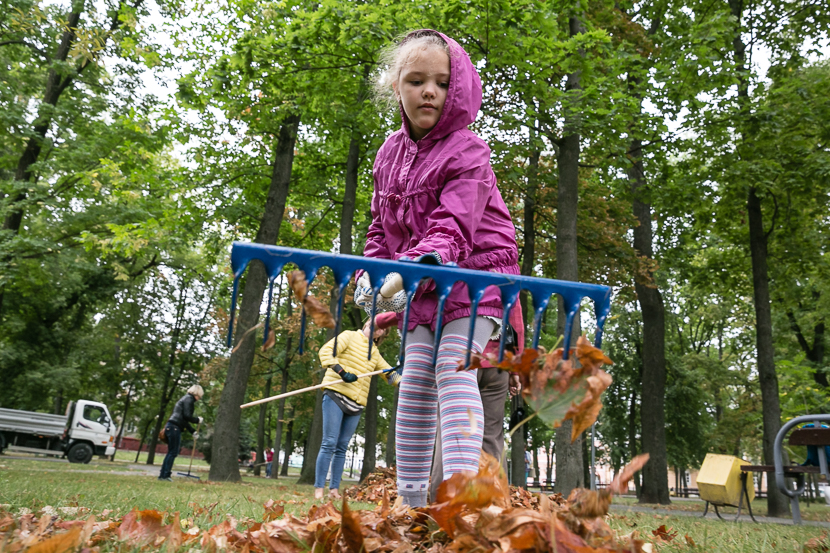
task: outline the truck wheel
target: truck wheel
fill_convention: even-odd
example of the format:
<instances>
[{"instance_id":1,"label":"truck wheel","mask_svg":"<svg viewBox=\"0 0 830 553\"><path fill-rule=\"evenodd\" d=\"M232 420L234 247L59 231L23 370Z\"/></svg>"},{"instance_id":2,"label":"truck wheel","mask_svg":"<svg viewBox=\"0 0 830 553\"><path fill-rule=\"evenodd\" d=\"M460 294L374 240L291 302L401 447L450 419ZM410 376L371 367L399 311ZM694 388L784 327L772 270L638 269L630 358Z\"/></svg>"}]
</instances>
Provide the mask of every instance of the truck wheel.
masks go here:
<instances>
[{"instance_id":1,"label":"truck wheel","mask_svg":"<svg viewBox=\"0 0 830 553\"><path fill-rule=\"evenodd\" d=\"M0 434L0 454L3 454L4 450L6 446L5 436L1 433Z\"/></svg>"},{"instance_id":2,"label":"truck wheel","mask_svg":"<svg viewBox=\"0 0 830 553\"><path fill-rule=\"evenodd\" d=\"M93 451L92 447L85 443L79 443L72 446L67 453L67 457L70 463L79 463L88 464L91 460L93 456Z\"/></svg>"}]
</instances>

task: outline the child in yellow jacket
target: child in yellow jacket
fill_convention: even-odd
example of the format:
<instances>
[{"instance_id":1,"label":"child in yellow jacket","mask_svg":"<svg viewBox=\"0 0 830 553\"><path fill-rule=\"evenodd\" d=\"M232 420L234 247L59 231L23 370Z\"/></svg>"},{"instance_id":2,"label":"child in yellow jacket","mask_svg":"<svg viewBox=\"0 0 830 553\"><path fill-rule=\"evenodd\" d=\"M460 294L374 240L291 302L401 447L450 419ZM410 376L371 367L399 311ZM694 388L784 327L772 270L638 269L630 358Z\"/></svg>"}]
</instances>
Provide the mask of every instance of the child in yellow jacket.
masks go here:
<instances>
[{"instance_id":1,"label":"child in yellow jacket","mask_svg":"<svg viewBox=\"0 0 830 553\"><path fill-rule=\"evenodd\" d=\"M333 356L334 338L326 343L318 352L322 366L327 368L324 376L323 419L323 439L316 463L315 476L315 498L322 499L327 473L331 467L331 480L329 486L329 497L340 499L339 487L344 467L347 447L354 433L367 402L371 379L357 377L371 372L390 369L388 373L382 375L388 383L397 386L401 379L400 373L395 371L382 357L377 346L387 335L390 327L398 322L394 313L384 313L376 317L371 359L368 358L370 330L370 319L360 331L344 331L337 338L337 355Z\"/></svg>"}]
</instances>

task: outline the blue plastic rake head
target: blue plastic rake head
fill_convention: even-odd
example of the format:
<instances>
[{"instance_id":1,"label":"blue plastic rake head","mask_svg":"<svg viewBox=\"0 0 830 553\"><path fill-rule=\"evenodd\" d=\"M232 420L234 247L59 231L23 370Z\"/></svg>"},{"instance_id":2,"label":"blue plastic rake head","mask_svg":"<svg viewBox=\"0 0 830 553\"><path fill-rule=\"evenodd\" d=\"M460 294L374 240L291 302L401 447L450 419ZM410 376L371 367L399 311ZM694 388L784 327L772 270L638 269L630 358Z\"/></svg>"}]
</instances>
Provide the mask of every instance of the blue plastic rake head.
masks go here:
<instances>
[{"instance_id":1,"label":"blue plastic rake head","mask_svg":"<svg viewBox=\"0 0 830 553\"><path fill-rule=\"evenodd\" d=\"M371 329L373 334L377 295L386 275L393 272L401 273L407 297L399 358L403 357L411 301L422 279L432 279L436 286L435 291L438 295L438 315L435 334L434 363L441 334L444 303L457 281L467 284L471 302L471 317L468 339L466 364L469 365L473 339L474 323L478 305L487 287L494 286L499 289L504 307L503 328L507 325L511 308L515 305L522 290L527 290L532 296L534 316L532 349L538 347L543 316L552 296L556 294L562 298L566 314L564 358L568 358L571 331L581 300L586 297L593 300L597 325L595 345L600 347L603 327L610 310L611 288L606 286L464 269L454 264L434 265L405 260L396 261L257 244L235 242L232 247L231 260L234 279L230 322L228 333L228 347L232 346L232 335L240 278L250 262L255 259L263 262L269 279L269 294L264 336L267 340L274 282L286 264L292 263L305 273L307 281L311 284L321 268L325 265L332 270L339 293L336 314L335 340L333 354L337 351L336 338L340 331L345 289L358 269L368 273L373 286ZM299 349L302 354L306 328L306 312L302 310ZM506 333L502 332L499 350L499 362L503 359ZM372 344L370 340L369 351L370 358Z\"/></svg>"}]
</instances>

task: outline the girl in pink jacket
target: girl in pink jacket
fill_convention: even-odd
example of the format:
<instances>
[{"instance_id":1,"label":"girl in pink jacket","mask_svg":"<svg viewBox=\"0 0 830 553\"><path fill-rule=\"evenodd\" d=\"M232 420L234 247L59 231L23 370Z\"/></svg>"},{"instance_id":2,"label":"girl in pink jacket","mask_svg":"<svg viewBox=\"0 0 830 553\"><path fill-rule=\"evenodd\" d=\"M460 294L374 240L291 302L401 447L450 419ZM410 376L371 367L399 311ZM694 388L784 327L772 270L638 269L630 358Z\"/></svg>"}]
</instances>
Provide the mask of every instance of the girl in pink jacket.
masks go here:
<instances>
[{"instance_id":1,"label":"girl in pink jacket","mask_svg":"<svg viewBox=\"0 0 830 553\"><path fill-rule=\"evenodd\" d=\"M374 166L374 192L371 206L372 218L363 255L391 259L432 255L441 263L454 262L463 268L519 274L515 229L490 164L490 150L486 143L467 128L476 118L482 99L481 81L467 53L453 39L430 29L411 32L395 49L386 78L401 109L402 125L380 148ZM466 285L457 282L445 304L442 333L436 365L432 363L437 304L434 287L422 286L410 308L403 377L399 395L396 444L399 495L413 508L426 505L439 404L445 479L460 471L477 471L482 442L483 413L475 372L456 372L458 364L465 356L471 304ZM474 335L474 349L479 352L500 334L503 311L499 293L491 287L478 306ZM381 288L378 305L403 312L405 298L400 277L392 274ZM367 303L368 275L358 278L357 303ZM510 320L523 344L523 326L520 308L512 310Z\"/></svg>"}]
</instances>

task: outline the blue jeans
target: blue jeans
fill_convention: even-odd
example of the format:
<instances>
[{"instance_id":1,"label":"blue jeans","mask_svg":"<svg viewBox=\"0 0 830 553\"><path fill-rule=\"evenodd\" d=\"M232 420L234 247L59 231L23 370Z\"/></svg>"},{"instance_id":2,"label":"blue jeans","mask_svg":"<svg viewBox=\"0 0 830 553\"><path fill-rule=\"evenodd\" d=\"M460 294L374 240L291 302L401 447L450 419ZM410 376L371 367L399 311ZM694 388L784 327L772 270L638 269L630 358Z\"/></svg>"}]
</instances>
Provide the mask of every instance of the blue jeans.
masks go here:
<instances>
[{"instance_id":1,"label":"blue jeans","mask_svg":"<svg viewBox=\"0 0 830 553\"><path fill-rule=\"evenodd\" d=\"M322 404L323 420L323 437L316 463L315 480L315 488L324 488L328 470L331 465L331 479L329 487L333 489L339 489L341 479L345 463L346 450L359 422L361 415L345 415L340 408L328 395L324 395Z\"/></svg>"},{"instance_id":2,"label":"blue jeans","mask_svg":"<svg viewBox=\"0 0 830 553\"><path fill-rule=\"evenodd\" d=\"M176 425L168 423L165 427L165 431L168 441L168 451L162 464L159 478L168 478L172 476L172 470L174 461L179 453L181 441L181 429Z\"/></svg>"}]
</instances>

